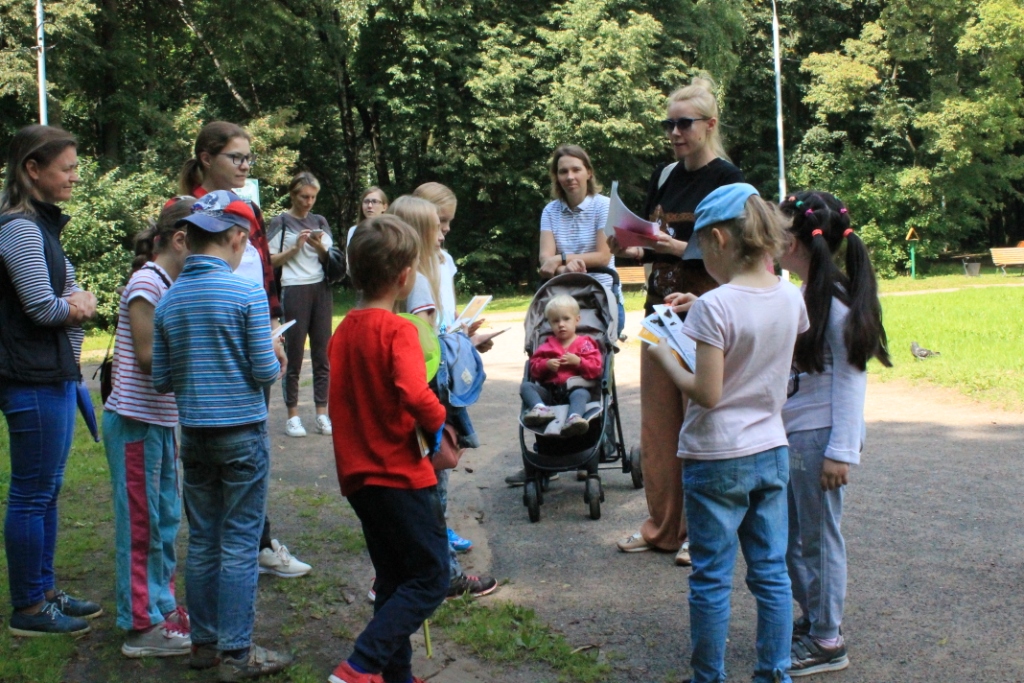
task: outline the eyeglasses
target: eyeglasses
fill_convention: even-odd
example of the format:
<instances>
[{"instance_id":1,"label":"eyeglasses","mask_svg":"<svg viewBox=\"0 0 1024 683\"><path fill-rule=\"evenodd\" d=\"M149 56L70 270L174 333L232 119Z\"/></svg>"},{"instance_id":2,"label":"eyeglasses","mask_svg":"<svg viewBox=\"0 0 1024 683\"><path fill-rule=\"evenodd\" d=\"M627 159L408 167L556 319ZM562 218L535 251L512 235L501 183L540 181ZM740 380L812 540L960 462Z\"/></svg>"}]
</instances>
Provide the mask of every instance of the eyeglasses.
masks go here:
<instances>
[{"instance_id":1,"label":"eyeglasses","mask_svg":"<svg viewBox=\"0 0 1024 683\"><path fill-rule=\"evenodd\" d=\"M238 167L245 163L251 167L257 164L257 154L252 154L246 155L235 153L220 153L217 155L228 157L234 166Z\"/></svg>"},{"instance_id":2,"label":"eyeglasses","mask_svg":"<svg viewBox=\"0 0 1024 683\"><path fill-rule=\"evenodd\" d=\"M706 117L698 118L681 117L676 119L667 119L660 122L666 134L671 135L674 130L678 128L680 132L690 129L695 121L705 121L710 120Z\"/></svg>"},{"instance_id":3,"label":"eyeglasses","mask_svg":"<svg viewBox=\"0 0 1024 683\"><path fill-rule=\"evenodd\" d=\"M373 198L367 198L362 201L362 204L367 206L382 205L383 203L381 200Z\"/></svg>"}]
</instances>

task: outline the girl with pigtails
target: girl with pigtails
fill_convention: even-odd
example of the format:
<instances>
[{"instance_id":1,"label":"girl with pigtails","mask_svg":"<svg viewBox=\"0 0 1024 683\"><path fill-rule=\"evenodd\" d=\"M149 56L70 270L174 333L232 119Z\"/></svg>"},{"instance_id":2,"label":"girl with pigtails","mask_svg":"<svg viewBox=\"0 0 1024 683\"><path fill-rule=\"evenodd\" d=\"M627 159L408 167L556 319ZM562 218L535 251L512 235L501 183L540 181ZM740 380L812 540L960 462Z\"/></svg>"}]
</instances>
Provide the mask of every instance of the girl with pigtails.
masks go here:
<instances>
[{"instance_id":1,"label":"girl with pigtails","mask_svg":"<svg viewBox=\"0 0 1024 683\"><path fill-rule=\"evenodd\" d=\"M840 530L844 493L851 465L858 465L866 431L863 414L867 381L866 366L871 357L890 367L875 276L865 245L852 228L848 209L833 195L822 192L802 192L788 197L780 207L792 220L790 245L779 262L801 278L810 327L797 338L788 395L783 411L790 452L788 566L795 598L803 614L794 624L790 675L795 677L845 669L849 663L841 628L846 591L847 567L845 543ZM845 245L845 272L837 266L834 256Z\"/></svg>"}]
</instances>

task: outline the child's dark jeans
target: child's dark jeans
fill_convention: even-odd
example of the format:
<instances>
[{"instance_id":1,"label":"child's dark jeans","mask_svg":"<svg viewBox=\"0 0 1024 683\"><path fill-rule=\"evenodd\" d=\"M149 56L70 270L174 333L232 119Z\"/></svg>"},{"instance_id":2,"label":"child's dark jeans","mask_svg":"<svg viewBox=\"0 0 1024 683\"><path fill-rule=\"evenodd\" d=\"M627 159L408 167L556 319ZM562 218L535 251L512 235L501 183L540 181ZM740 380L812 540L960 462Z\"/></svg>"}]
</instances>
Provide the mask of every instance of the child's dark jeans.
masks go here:
<instances>
[{"instance_id":1,"label":"child's dark jeans","mask_svg":"<svg viewBox=\"0 0 1024 683\"><path fill-rule=\"evenodd\" d=\"M548 406L569 403L569 415L576 414L581 416L585 413L586 405L590 398L590 390L584 387L576 387L570 391L566 385L541 384L533 382L522 382L520 394L528 411L540 402Z\"/></svg>"},{"instance_id":2,"label":"child's dark jeans","mask_svg":"<svg viewBox=\"0 0 1024 683\"><path fill-rule=\"evenodd\" d=\"M361 522L369 554L376 573L374 616L357 639L350 662L367 671L382 673L386 683L405 683L410 679L412 648L409 638L446 598L449 586L449 546L446 528L436 487L412 490L375 486L364 486L350 496L349 501Z\"/></svg>"}]
</instances>

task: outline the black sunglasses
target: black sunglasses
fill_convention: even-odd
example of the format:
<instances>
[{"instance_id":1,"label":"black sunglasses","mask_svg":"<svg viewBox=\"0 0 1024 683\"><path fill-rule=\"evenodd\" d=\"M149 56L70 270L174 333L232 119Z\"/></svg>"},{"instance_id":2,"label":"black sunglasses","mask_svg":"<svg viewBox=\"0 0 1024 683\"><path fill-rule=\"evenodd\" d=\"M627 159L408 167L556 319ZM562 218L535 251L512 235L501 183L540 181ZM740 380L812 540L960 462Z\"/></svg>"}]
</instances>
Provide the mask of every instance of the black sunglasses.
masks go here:
<instances>
[{"instance_id":1,"label":"black sunglasses","mask_svg":"<svg viewBox=\"0 0 1024 683\"><path fill-rule=\"evenodd\" d=\"M678 128L680 132L690 129L695 121L708 121L707 117L697 118L681 117L677 119L666 119L660 122L666 134L671 135L674 130Z\"/></svg>"}]
</instances>

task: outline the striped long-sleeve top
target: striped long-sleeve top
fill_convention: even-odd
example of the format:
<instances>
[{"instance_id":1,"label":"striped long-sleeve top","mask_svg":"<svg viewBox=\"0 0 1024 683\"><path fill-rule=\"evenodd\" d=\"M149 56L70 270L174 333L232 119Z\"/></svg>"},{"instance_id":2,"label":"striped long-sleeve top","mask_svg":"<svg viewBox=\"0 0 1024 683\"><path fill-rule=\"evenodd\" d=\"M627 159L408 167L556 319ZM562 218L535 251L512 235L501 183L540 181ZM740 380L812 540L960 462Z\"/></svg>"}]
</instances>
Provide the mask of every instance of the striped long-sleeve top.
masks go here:
<instances>
[{"instance_id":1,"label":"striped long-sleeve top","mask_svg":"<svg viewBox=\"0 0 1024 683\"><path fill-rule=\"evenodd\" d=\"M54 294L45 257L43 239L39 226L29 220L18 218L5 225L0 234L0 258L9 274L25 314L37 325L47 327L63 327L71 308L64 299ZM80 357L84 333L80 326L68 326L66 331L73 350L76 363ZM65 258L67 276L61 297L66 297L80 290L76 283L74 266ZM59 216L60 210L53 206Z\"/></svg>"},{"instance_id":2,"label":"striped long-sleeve top","mask_svg":"<svg viewBox=\"0 0 1024 683\"><path fill-rule=\"evenodd\" d=\"M153 355L153 385L158 392L174 391L181 425L185 427L230 427L259 422L267 418L263 387L271 385L279 376L280 366L273 349L266 293L260 286L232 273L226 261L212 256L192 255L187 258L182 273L156 307Z\"/></svg>"}]
</instances>

